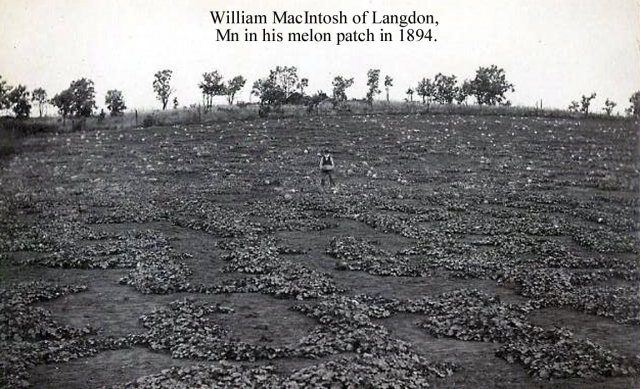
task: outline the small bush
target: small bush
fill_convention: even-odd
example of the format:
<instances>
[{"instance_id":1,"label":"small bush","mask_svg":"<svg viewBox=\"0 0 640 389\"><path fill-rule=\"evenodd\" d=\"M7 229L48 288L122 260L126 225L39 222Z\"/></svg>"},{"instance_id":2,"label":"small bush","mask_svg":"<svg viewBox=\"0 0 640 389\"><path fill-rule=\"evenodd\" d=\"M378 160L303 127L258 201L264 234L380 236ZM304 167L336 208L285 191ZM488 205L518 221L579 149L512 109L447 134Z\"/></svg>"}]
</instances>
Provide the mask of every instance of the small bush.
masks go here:
<instances>
[{"instance_id":1,"label":"small bush","mask_svg":"<svg viewBox=\"0 0 640 389\"><path fill-rule=\"evenodd\" d=\"M154 126L158 123L157 122L156 118L152 115L148 115L143 119L143 123L142 124L145 128Z\"/></svg>"},{"instance_id":2,"label":"small bush","mask_svg":"<svg viewBox=\"0 0 640 389\"><path fill-rule=\"evenodd\" d=\"M259 112L258 110L259 117L264 118L268 117L270 110L271 112L271 107L267 105L260 105Z\"/></svg>"},{"instance_id":3,"label":"small bush","mask_svg":"<svg viewBox=\"0 0 640 389\"><path fill-rule=\"evenodd\" d=\"M72 132L76 132L85 130L86 126L85 127L86 122L83 118L82 120L74 120L72 123Z\"/></svg>"},{"instance_id":4,"label":"small bush","mask_svg":"<svg viewBox=\"0 0 640 389\"><path fill-rule=\"evenodd\" d=\"M14 139L12 138L3 136L1 140L0 141L0 159L1 159L10 155L14 153L15 151L14 143Z\"/></svg>"}]
</instances>

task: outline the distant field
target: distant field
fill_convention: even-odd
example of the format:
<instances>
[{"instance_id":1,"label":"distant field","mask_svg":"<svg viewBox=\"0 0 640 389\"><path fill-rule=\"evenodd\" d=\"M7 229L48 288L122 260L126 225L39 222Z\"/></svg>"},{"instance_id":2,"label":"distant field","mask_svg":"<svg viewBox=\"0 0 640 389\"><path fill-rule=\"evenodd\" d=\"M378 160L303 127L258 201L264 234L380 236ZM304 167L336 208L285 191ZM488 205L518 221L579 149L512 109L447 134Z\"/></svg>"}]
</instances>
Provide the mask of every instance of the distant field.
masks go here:
<instances>
[{"instance_id":1,"label":"distant field","mask_svg":"<svg viewBox=\"0 0 640 389\"><path fill-rule=\"evenodd\" d=\"M75 388L100 387L339 387L470 387L634 388L640 381L640 300L638 286L638 128L629 120L398 114L394 115L312 116L142 128L117 128L24 138L0 170L0 387ZM337 164L335 188L320 188L317 167L322 149L331 149Z\"/></svg>"}]
</instances>

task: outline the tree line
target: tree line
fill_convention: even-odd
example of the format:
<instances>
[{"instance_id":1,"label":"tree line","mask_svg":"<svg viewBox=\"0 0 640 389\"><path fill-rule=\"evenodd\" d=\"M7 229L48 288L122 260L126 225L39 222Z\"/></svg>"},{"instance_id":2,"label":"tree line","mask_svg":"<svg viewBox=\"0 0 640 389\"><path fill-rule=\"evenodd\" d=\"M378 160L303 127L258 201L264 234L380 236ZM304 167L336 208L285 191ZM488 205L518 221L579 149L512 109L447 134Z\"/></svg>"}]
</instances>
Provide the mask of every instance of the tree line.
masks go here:
<instances>
[{"instance_id":1,"label":"tree line","mask_svg":"<svg viewBox=\"0 0 640 389\"><path fill-rule=\"evenodd\" d=\"M514 91L514 86L507 81L504 70L493 65L479 68L474 79L465 81L458 85L456 76L439 73L432 79L426 77L420 80L415 88L409 88L406 93L408 97L406 102L413 102L413 94L422 97L422 103L429 105L434 102L440 104L451 104L455 101L460 104L465 103L470 96L474 96L479 105L511 105L505 97L505 93ZM332 93L331 97L320 91L310 96L304 95L304 90L300 87L305 79L300 79L295 67L279 66L270 71L269 76L258 80L253 84L252 94L256 95L260 100L260 112L265 114L272 110L278 110L283 104L303 104L308 106L309 110L315 109L319 103L328 100L334 104L334 108L342 106L348 100L346 91L354 84L354 78L348 78L341 75L335 76L332 82ZM369 69L367 73L367 92L363 101L372 106L375 97L380 93L381 74L380 69ZM383 85L386 92L386 100L389 101L389 91L393 84L393 77L385 75Z\"/></svg>"},{"instance_id":2,"label":"tree line","mask_svg":"<svg viewBox=\"0 0 640 389\"><path fill-rule=\"evenodd\" d=\"M498 105L508 106L512 103L504 95L515 90L514 85L507 81L504 69L492 65L478 68L473 79L458 80L456 76L438 73L432 78L424 77L418 81L417 85L406 90L406 103L414 103L414 94L426 105L437 104L467 104L472 97L476 104L493 106ZM340 75L333 77L331 95L319 91L310 95L305 92L310 80L299 76L296 66L276 66L268 75L253 82L251 93L259 99L259 114L263 116L273 111L279 111L283 105L305 105L310 113L317 109L322 102L330 102L334 109L348 109L347 90L354 84L354 79ZM97 108L93 81L86 78L72 81L68 87L50 98L44 88L37 88L30 92L25 85L11 86L0 76L0 110L12 110L17 119L29 118L35 104L41 118L48 103L53 105L65 121L67 117L82 118L94 116ZM225 97L229 105L233 105L238 92L245 86L247 80L239 74L226 82L218 70L202 73L202 80L198 85L202 95L202 106L207 110L212 109L214 96ZM380 86L381 80L388 102L390 89L394 86L392 77L386 74L382 81L380 69L368 69L367 74L367 91L364 99L358 100L370 105L381 92ZM164 111L175 91L171 86L172 70L166 69L155 72L152 87ZM111 116L123 115L126 105L122 91L114 89L106 92L104 102ZM581 96L579 101L572 101L567 110L573 112L580 112L588 116L592 100L596 98L596 93ZM625 111L628 115L640 116L640 91L636 91L629 99L630 105ZM602 109L606 115L611 115L617 103L607 99ZM178 99L173 95L173 107L178 108ZM106 115L103 110L97 116L102 119Z\"/></svg>"},{"instance_id":3,"label":"tree line","mask_svg":"<svg viewBox=\"0 0 640 389\"><path fill-rule=\"evenodd\" d=\"M86 118L94 115L97 107L95 99L95 90L93 81L86 78L72 81L68 88L49 98L47 92L42 88L36 88L30 93L22 83L15 87L10 86L0 75L0 110L8 109L12 110L18 119L25 119L30 117L33 102L38 108L39 116L43 116L46 104L50 104L57 108L64 121L68 117ZM126 107L122 92L118 90L108 90L105 96L105 104L112 116L122 115ZM99 116L104 117L105 114L103 110Z\"/></svg>"}]
</instances>

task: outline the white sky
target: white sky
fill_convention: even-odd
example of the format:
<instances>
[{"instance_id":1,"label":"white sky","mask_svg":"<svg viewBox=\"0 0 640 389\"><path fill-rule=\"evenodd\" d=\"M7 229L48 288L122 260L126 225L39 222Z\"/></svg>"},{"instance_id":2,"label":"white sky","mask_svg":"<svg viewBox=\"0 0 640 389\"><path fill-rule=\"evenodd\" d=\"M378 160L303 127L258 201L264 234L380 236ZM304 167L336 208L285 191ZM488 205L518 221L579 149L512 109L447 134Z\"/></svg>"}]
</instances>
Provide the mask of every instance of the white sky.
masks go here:
<instances>
[{"instance_id":1,"label":"white sky","mask_svg":"<svg viewBox=\"0 0 640 389\"><path fill-rule=\"evenodd\" d=\"M122 89L128 108L160 108L152 89L153 73L166 68L174 70L172 83L181 106L200 102L201 96L197 85L205 71L219 70L227 79L240 74L249 80L237 98L248 102L251 85L277 65L298 67L300 77L310 78L309 92L321 90L331 94L331 81L336 74L355 78L355 83L347 92L348 97L363 98L366 91L366 73L369 68L381 68L382 79L386 73L394 78L391 99L402 100L408 87L414 87L422 77L432 78L436 73L455 74L459 79L473 78L477 67L495 64L505 69L507 79L515 85L517 92L507 95L515 105L533 105L541 98L546 107L567 107L571 100L578 100L582 94L598 93L593 105L599 111L607 97L618 103L616 110L627 108L630 95L640 88L640 0L368 0L280 1L166 0L0 0L0 75L12 85L25 84L31 89L43 86L51 96L68 87L72 80L87 77L95 82L98 106L104 106L104 95L108 89ZM252 30L305 31L309 29L332 32L370 29L377 37L381 27L394 34L394 42L348 43L338 46L333 42L216 42L216 27L209 14L209 10L243 10L248 14L267 14L270 24L258 26L227 26L241 33L248 27ZM391 25L344 25L298 26L272 25L272 10L296 13L307 11L335 14L342 10L349 18L366 10L389 14L417 13L434 15L439 24L431 29L437 42L398 42L400 27Z\"/></svg>"}]
</instances>

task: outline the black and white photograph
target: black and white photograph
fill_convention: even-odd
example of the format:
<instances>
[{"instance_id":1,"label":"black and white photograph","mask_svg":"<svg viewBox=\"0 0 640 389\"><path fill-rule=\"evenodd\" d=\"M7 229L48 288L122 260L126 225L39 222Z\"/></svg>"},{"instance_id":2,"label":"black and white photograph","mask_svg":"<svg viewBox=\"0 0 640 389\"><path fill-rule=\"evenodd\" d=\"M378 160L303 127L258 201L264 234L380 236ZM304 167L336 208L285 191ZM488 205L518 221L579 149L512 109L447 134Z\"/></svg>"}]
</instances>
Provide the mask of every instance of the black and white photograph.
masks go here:
<instances>
[{"instance_id":1,"label":"black and white photograph","mask_svg":"<svg viewBox=\"0 0 640 389\"><path fill-rule=\"evenodd\" d=\"M0 388L89 389L260 388L530 388L611 389L640 387L640 140L640 0L322 0L0 0Z\"/></svg>"}]
</instances>

